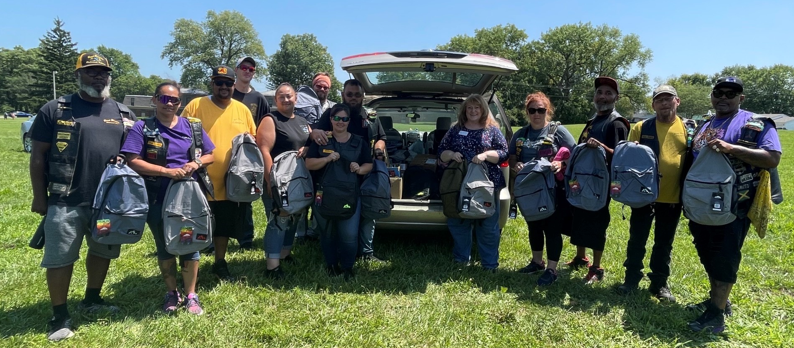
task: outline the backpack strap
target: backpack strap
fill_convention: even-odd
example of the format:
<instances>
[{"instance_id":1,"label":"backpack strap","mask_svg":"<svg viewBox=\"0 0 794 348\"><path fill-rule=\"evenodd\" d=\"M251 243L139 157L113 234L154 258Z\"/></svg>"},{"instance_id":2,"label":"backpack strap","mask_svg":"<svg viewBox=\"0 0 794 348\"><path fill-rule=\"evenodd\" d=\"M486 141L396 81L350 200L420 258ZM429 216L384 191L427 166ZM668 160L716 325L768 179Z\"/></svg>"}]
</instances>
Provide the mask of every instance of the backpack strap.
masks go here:
<instances>
[{"instance_id":1,"label":"backpack strap","mask_svg":"<svg viewBox=\"0 0 794 348\"><path fill-rule=\"evenodd\" d=\"M192 117L187 117L191 130L192 141L189 153L190 158L194 161L202 155L201 150L203 146L203 127L200 119ZM199 176L202 187L213 200L216 200L214 193L214 187L207 172L206 167L201 166L196 172Z\"/></svg>"},{"instance_id":2,"label":"backpack strap","mask_svg":"<svg viewBox=\"0 0 794 348\"><path fill-rule=\"evenodd\" d=\"M641 125L640 144L650 147L658 160L660 152L660 145L657 137L656 120L656 116L650 118L643 121Z\"/></svg>"},{"instance_id":3,"label":"backpack strap","mask_svg":"<svg viewBox=\"0 0 794 348\"><path fill-rule=\"evenodd\" d=\"M771 118L754 116L749 119L741 129L739 138L737 144L754 149L758 148L758 144L761 140L761 136L763 135L765 126L768 124L775 128L775 123ZM772 198L773 203L778 204L783 201L783 195L777 168L770 168L768 171L770 175L770 179Z\"/></svg>"}]
</instances>

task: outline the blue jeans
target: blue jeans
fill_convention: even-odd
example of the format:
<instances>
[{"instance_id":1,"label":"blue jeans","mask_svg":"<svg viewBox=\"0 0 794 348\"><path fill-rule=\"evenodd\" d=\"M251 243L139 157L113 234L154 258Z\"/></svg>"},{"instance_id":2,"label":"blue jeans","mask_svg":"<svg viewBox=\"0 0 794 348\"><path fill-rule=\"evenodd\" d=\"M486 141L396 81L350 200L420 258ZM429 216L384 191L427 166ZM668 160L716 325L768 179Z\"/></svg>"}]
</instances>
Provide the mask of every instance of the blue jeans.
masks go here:
<instances>
[{"instance_id":1,"label":"blue jeans","mask_svg":"<svg viewBox=\"0 0 794 348\"><path fill-rule=\"evenodd\" d=\"M447 224L453 239L453 256L455 261L463 263L470 261L473 238L472 232L476 233L477 244L478 250L481 260L482 267L486 269L496 269L499 264L499 247L501 232L499 226L500 202L497 198L495 201L495 213L491 217L476 220L472 219L465 219L449 218ZM499 197L498 190L495 193L495 197Z\"/></svg>"},{"instance_id":2,"label":"blue jeans","mask_svg":"<svg viewBox=\"0 0 794 348\"><path fill-rule=\"evenodd\" d=\"M297 228L298 218L301 214L295 214L285 217L278 216L271 213L275 203L267 194L262 196L268 218L267 227L266 226L264 241L265 258L279 259L281 254L281 249L290 249L294 243L295 232Z\"/></svg>"},{"instance_id":3,"label":"blue jeans","mask_svg":"<svg viewBox=\"0 0 794 348\"><path fill-rule=\"evenodd\" d=\"M316 213L314 217L317 221L317 229L320 235L321 246L325 260L327 266L333 266L339 263L342 269L347 270L352 269L355 262L356 253L358 248L359 224L360 218L361 204L359 200L356 206L356 210L353 216L346 220L329 220Z\"/></svg>"},{"instance_id":4,"label":"blue jeans","mask_svg":"<svg viewBox=\"0 0 794 348\"><path fill-rule=\"evenodd\" d=\"M363 255L372 254L374 251L373 247L373 243L375 228L375 220L372 219L360 218L358 230L358 255Z\"/></svg>"},{"instance_id":5,"label":"blue jeans","mask_svg":"<svg viewBox=\"0 0 794 348\"><path fill-rule=\"evenodd\" d=\"M175 256L166 251L164 236L164 224L162 216L162 203L154 205L150 205L147 217L147 223L153 235L155 243L158 260L163 261L173 259ZM180 265L184 265L184 261L197 261L201 258L199 252L196 252L179 256Z\"/></svg>"}]
</instances>

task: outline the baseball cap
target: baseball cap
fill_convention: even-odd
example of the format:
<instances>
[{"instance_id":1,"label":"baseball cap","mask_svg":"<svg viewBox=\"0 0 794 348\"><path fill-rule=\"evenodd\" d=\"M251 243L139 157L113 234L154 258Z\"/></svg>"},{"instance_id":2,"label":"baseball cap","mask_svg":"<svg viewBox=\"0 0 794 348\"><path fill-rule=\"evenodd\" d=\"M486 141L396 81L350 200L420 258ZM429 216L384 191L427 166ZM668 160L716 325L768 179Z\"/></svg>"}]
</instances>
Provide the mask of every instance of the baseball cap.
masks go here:
<instances>
[{"instance_id":1,"label":"baseball cap","mask_svg":"<svg viewBox=\"0 0 794 348\"><path fill-rule=\"evenodd\" d=\"M654 90L652 95L652 99L655 99L658 95L663 94L669 94L675 97L678 97L677 92L675 88L673 86L669 85L660 85Z\"/></svg>"},{"instance_id":2,"label":"baseball cap","mask_svg":"<svg viewBox=\"0 0 794 348\"><path fill-rule=\"evenodd\" d=\"M741 79L737 77L733 76L725 76L727 77L722 77L718 79L713 89L722 88L731 88L739 92L743 92L743 83Z\"/></svg>"},{"instance_id":3,"label":"baseball cap","mask_svg":"<svg viewBox=\"0 0 794 348\"><path fill-rule=\"evenodd\" d=\"M244 57L243 57L237 60L235 67L239 67L243 62L248 62L254 67L256 67L256 63L254 59L252 57L248 56Z\"/></svg>"},{"instance_id":4,"label":"baseball cap","mask_svg":"<svg viewBox=\"0 0 794 348\"><path fill-rule=\"evenodd\" d=\"M227 66L223 65L221 65L214 68L213 67L211 79L214 79L218 77L222 77L227 78L234 80L236 79L236 75L233 70Z\"/></svg>"},{"instance_id":5,"label":"baseball cap","mask_svg":"<svg viewBox=\"0 0 794 348\"><path fill-rule=\"evenodd\" d=\"M605 76L600 76L595 79L594 84L594 88L597 89L598 87L602 85L606 85L612 88L619 94L619 90L617 81L613 78Z\"/></svg>"},{"instance_id":6,"label":"baseball cap","mask_svg":"<svg viewBox=\"0 0 794 348\"><path fill-rule=\"evenodd\" d=\"M83 68L95 66L104 67L112 71L110 64L107 58L100 54L95 52L87 52L81 54L78 56L75 70Z\"/></svg>"}]
</instances>

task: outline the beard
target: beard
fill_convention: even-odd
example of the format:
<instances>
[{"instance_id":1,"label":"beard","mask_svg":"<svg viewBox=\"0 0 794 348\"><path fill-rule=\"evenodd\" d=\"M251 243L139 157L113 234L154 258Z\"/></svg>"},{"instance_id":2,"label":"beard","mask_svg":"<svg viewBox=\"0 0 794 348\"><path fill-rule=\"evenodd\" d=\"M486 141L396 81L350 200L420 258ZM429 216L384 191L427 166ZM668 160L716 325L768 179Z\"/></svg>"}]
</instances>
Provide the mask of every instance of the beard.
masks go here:
<instances>
[{"instance_id":1,"label":"beard","mask_svg":"<svg viewBox=\"0 0 794 348\"><path fill-rule=\"evenodd\" d=\"M361 104L354 106L346 102L342 103L350 108L351 112L351 116L354 115L360 115L363 108L363 105Z\"/></svg>"},{"instance_id":2,"label":"beard","mask_svg":"<svg viewBox=\"0 0 794 348\"><path fill-rule=\"evenodd\" d=\"M93 98L110 98L110 88L112 80L112 77L109 76L107 85L104 87L102 91L97 91L93 86L89 85L83 83L80 72L78 72L77 83L80 91L84 92L88 95Z\"/></svg>"},{"instance_id":3,"label":"beard","mask_svg":"<svg viewBox=\"0 0 794 348\"><path fill-rule=\"evenodd\" d=\"M615 106L615 103L601 104L596 103L594 102L593 104L597 111L597 112L601 112L614 110Z\"/></svg>"}]
</instances>

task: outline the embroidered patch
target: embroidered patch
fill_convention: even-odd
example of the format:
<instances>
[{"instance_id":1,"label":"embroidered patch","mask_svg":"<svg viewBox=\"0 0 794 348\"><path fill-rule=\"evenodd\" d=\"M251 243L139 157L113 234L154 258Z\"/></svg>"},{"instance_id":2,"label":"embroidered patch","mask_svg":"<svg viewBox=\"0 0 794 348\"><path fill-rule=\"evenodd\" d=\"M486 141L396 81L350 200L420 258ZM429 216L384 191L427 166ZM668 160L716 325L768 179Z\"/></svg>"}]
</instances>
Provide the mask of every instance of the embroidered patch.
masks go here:
<instances>
[{"instance_id":1,"label":"embroidered patch","mask_svg":"<svg viewBox=\"0 0 794 348\"><path fill-rule=\"evenodd\" d=\"M67 132L57 132L56 139L59 140L70 140L71 138L71 134Z\"/></svg>"},{"instance_id":2,"label":"embroidered patch","mask_svg":"<svg viewBox=\"0 0 794 348\"><path fill-rule=\"evenodd\" d=\"M63 142L56 142L56 147L58 148L59 152L62 152L67 148L68 144L69 143Z\"/></svg>"},{"instance_id":3,"label":"embroidered patch","mask_svg":"<svg viewBox=\"0 0 794 348\"><path fill-rule=\"evenodd\" d=\"M117 125L122 124L118 121L113 119L103 119L104 123L113 125Z\"/></svg>"}]
</instances>

